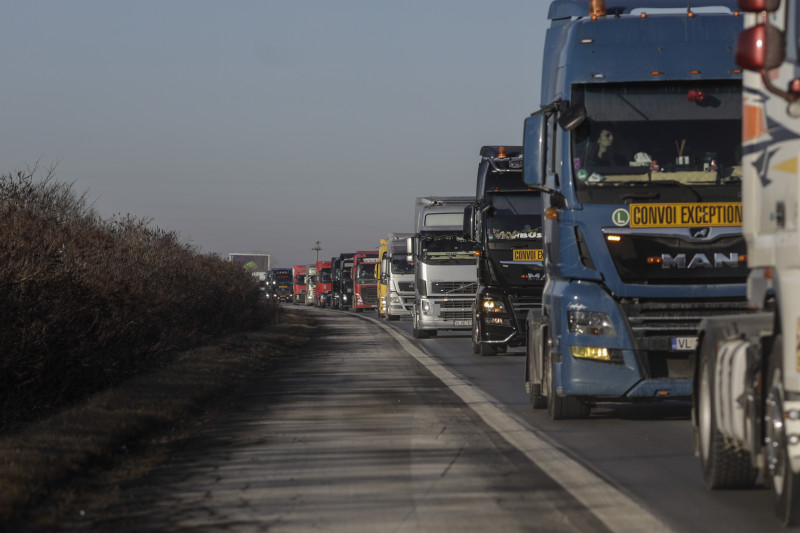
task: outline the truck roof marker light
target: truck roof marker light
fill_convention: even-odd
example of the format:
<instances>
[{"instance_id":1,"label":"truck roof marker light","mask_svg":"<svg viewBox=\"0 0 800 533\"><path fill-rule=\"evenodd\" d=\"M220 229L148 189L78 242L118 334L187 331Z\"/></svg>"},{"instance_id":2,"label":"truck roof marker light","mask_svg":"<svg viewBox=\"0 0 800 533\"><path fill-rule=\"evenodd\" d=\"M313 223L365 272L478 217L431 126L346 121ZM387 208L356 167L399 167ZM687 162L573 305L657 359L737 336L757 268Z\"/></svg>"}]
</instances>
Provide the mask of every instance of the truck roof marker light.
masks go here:
<instances>
[{"instance_id":1,"label":"truck roof marker light","mask_svg":"<svg viewBox=\"0 0 800 533\"><path fill-rule=\"evenodd\" d=\"M699 70L690 70L689 74L690 73L692 75L697 75L701 74L701 71Z\"/></svg>"},{"instance_id":2,"label":"truck roof marker light","mask_svg":"<svg viewBox=\"0 0 800 533\"><path fill-rule=\"evenodd\" d=\"M549 207L544 210L544 215L547 220L556 220L558 217L558 213L555 207Z\"/></svg>"},{"instance_id":3,"label":"truck roof marker light","mask_svg":"<svg viewBox=\"0 0 800 533\"><path fill-rule=\"evenodd\" d=\"M498 153L497 158L500 159L504 159L508 157L507 153L506 148L505 146L499 146L498 149Z\"/></svg>"},{"instance_id":4,"label":"truck roof marker light","mask_svg":"<svg viewBox=\"0 0 800 533\"><path fill-rule=\"evenodd\" d=\"M664 74L664 72L662 71L652 71L649 73L653 76L659 76Z\"/></svg>"},{"instance_id":5,"label":"truck roof marker light","mask_svg":"<svg viewBox=\"0 0 800 533\"><path fill-rule=\"evenodd\" d=\"M652 256L647 258L647 264L650 265L659 264L663 264L663 258L659 257Z\"/></svg>"},{"instance_id":6,"label":"truck roof marker light","mask_svg":"<svg viewBox=\"0 0 800 533\"><path fill-rule=\"evenodd\" d=\"M655 394L658 397L666 397L670 395L670 391L668 390L657 390Z\"/></svg>"},{"instance_id":7,"label":"truck roof marker light","mask_svg":"<svg viewBox=\"0 0 800 533\"><path fill-rule=\"evenodd\" d=\"M595 73L591 74L591 77L595 79L603 79L605 78L605 74L601 73Z\"/></svg>"},{"instance_id":8,"label":"truck roof marker light","mask_svg":"<svg viewBox=\"0 0 800 533\"><path fill-rule=\"evenodd\" d=\"M643 19L647 18L647 14L646 12L642 12L640 15L640 18Z\"/></svg>"},{"instance_id":9,"label":"truck roof marker light","mask_svg":"<svg viewBox=\"0 0 800 533\"><path fill-rule=\"evenodd\" d=\"M579 42L582 44L593 44L594 40L590 38L584 38Z\"/></svg>"},{"instance_id":10,"label":"truck roof marker light","mask_svg":"<svg viewBox=\"0 0 800 533\"><path fill-rule=\"evenodd\" d=\"M589 13L594 21L599 16L606 16L606 7L605 0L590 0L589 5Z\"/></svg>"}]
</instances>

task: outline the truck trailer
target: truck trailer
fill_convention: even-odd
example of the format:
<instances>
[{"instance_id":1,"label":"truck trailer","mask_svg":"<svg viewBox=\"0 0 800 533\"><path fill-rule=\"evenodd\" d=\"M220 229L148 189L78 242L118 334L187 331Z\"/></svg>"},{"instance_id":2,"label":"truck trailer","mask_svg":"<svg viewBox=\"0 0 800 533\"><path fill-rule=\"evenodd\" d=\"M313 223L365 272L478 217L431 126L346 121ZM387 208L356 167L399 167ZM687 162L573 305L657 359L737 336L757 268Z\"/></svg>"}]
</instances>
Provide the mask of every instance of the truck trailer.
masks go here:
<instances>
[{"instance_id":1,"label":"truck trailer","mask_svg":"<svg viewBox=\"0 0 800 533\"><path fill-rule=\"evenodd\" d=\"M533 408L547 408L552 419L587 417L595 403L691 399L693 370L691 358L696 346L700 321L707 316L744 312L747 269L745 243L741 231L741 70L734 62L733 46L743 23L735 1L619 0L612 3L556 0L550 4L541 78L541 108L524 121L524 182L543 193L545 282L542 307L527 315L526 386Z\"/></svg>"},{"instance_id":2,"label":"truck trailer","mask_svg":"<svg viewBox=\"0 0 800 533\"><path fill-rule=\"evenodd\" d=\"M480 150L475 204L466 208L464 231L467 238L476 242L478 250L477 268L478 282L473 309L472 345L474 353L487 356L506 351L508 346L524 346L526 342L526 321L528 312L541 307L541 297L545 279L542 236L542 200L540 191L532 191L523 181L522 171L523 163L522 146L499 146L483 146Z\"/></svg>"},{"instance_id":3,"label":"truck trailer","mask_svg":"<svg viewBox=\"0 0 800 533\"><path fill-rule=\"evenodd\" d=\"M468 196L437 196L432 197L417 197L415 207L415 234L406 240L406 251L414 267L414 279L415 299L412 315L412 329L415 338L424 338L437 335L439 330L472 330L472 307L476 292L477 276L475 255L476 243L465 238L463 229L465 208L474 203L475 198Z\"/></svg>"},{"instance_id":4,"label":"truck trailer","mask_svg":"<svg viewBox=\"0 0 800 533\"><path fill-rule=\"evenodd\" d=\"M747 245L747 262L751 269L747 282L747 297L753 313L705 319L700 330L693 386L694 401L692 411L695 453L700 457L704 479L709 489L752 488L760 472L763 484L771 489L776 515L785 526L800 526L800 297L800 214L798 210L800 169L800 63L797 46L800 28L800 7L793 1L739 0L740 7L746 11L746 30L741 33L736 46L736 62L744 68L742 188L743 206L743 230Z\"/></svg>"}]
</instances>

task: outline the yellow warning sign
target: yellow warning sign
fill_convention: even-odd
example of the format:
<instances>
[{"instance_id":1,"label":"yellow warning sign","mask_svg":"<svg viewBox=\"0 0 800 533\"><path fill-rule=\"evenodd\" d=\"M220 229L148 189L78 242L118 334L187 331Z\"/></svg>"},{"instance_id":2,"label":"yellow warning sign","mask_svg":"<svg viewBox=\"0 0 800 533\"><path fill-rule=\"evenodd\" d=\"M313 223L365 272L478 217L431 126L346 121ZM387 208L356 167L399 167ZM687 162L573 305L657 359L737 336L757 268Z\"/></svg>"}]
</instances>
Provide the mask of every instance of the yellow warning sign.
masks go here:
<instances>
[{"instance_id":1,"label":"yellow warning sign","mask_svg":"<svg viewBox=\"0 0 800 533\"><path fill-rule=\"evenodd\" d=\"M663 204L656 203L646 204L630 204L630 227L645 228L668 227L724 226L740 226L742 218L741 202L710 202L706 203L685 203Z\"/></svg>"},{"instance_id":2,"label":"yellow warning sign","mask_svg":"<svg viewBox=\"0 0 800 533\"><path fill-rule=\"evenodd\" d=\"M513 261L543 261L543 249L513 249Z\"/></svg>"}]
</instances>

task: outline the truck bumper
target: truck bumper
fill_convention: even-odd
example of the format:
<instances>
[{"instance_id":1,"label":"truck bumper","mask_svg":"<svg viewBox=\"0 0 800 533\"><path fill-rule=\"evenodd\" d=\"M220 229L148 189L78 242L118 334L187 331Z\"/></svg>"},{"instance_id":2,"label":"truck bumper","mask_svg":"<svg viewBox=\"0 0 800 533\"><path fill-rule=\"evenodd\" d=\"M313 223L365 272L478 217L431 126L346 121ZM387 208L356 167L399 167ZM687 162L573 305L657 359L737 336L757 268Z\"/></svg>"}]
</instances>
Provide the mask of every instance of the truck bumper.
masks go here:
<instances>
[{"instance_id":1,"label":"truck bumper","mask_svg":"<svg viewBox=\"0 0 800 533\"><path fill-rule=\"evenodd\" d=\"M687 400L692 398L692 381L690 377L664 377L648 378L641 371L633 350L621 350L625 362L621 364L579 360L570 356L562 356L562 361L553 364L557 392L562 395L588 397L600 400L659 400L672 399Z\"/></svg>"},{"instance_id":2,"label":"truck bumper","mask_svg":"<svg viewBox=\"0 0 800 533\"><path fill-rule=\"evenodd\" d=\"M411 315L415 298L413 294L409 295L398 294L394 292L390 292L387 299L387 304L385 312L386 312L387 316L410 317Z\"/></svg>"},{"instance_id":3,"label":"truck bumper","mask_svg":"<svg viewBox=\"0 0 800 533\"><path fill-rule=\"evenodd\" d=\"M420 297L420 303L421 311L417 326L421 330L471 330L473 325L472 306L474 298L462 297L435 299L427 297Z\"/></svg>"}]
</instances>

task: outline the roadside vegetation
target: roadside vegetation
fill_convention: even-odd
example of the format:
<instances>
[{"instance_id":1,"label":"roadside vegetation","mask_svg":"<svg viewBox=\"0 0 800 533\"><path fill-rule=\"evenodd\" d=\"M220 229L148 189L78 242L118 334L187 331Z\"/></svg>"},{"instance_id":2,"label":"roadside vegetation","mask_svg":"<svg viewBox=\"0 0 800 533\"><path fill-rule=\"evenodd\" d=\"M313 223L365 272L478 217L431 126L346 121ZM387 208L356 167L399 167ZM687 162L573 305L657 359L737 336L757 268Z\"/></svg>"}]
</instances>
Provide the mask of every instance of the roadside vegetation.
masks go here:
<instances>
[{"instance_id":1,"label":"roadside vegetation","mask_svg":"<svg viewBox=\"0 0 800 533\"><path fill-rule=\"evenodd\" d=\"M141 373L163 367L179 352L227 334L252 330L277 321L278 307L262 300L257 280L241 268L214 255L202 254L174 233L151 226L150 221L127 215L104 218L95 213L85 194L75 194L72 184L55 181L53 168L43 171L33 168L0 176L0 434L18 430L25 424L53 413Z\"/></svg>"}]
</instances>

